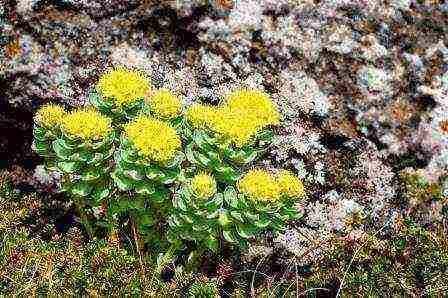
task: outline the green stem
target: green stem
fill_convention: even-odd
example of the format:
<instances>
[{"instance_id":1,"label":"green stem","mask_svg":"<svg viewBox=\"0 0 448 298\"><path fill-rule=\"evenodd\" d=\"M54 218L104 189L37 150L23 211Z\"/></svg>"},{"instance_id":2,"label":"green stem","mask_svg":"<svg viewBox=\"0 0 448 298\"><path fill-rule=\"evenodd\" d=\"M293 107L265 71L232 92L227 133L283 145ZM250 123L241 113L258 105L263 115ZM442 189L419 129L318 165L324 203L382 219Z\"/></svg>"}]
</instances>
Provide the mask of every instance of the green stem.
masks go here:
<instances>
[{"instance_id":1,"label":"green stem","mask_svg":"<svg viewBox=\"0 0 448 298\"><path fill-rule=\"evenodd\" d=\"M75 207L79 216L81 224L85 227L86 230L89 237L89 238L93 238L93 228L88 219L86 212L84 212L83 207L85 207L81 204L77 202L75 202Z\"/></svg>"}]
</instances>

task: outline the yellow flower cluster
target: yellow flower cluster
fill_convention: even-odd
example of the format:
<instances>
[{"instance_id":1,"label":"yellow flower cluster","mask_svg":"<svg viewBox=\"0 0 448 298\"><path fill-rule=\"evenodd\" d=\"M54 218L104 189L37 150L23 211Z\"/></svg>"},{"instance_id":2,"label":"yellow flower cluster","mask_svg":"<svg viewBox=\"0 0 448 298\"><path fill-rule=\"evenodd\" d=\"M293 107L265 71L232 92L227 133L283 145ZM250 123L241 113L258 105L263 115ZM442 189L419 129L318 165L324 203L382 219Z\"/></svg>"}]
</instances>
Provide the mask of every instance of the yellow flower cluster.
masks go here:
<instances>
[{"instance_id":1,"label":"yellow flower cluster","mask_svg":"<svg viewBox=\"0 0 448 298\"><path fill-rule=\"evenodd\" d=\"M270 125L279 124L280 117L271 100L267 94L259 90L242 89L230 93L227 97L227 107L230 112L238 112L250 117L256 123L252 124L261 128Z\"/></svg>"},{"instance_id":2,"label":"yellow flower cluster","mask_svg":"<svg viewBox=\"0 0 448 298\"><path fill-rule=\"evenodd\" d=\"M269 172L259 169L253 169L244 175L244 177L237 182L237 186L239 191L247 196L252 200L267 201L276 201L280 199L281 192L281 188Z\"/></svg>"},{"instance_id":3,"label":"yellow flower cluster","mask_svg":"<svg viewBox=\"0 0 448 298\"><path fill-rule=\"evenodd\" d=\"M230 139L237 147L241 147L247 144L255 134L259 133L266 126L278 124L280 119L279 115L268 95L261 91L257 90L242 89L230 93L226 98L226 103L216 108L200 105L194 105L187 110L187 118L193 126L198 128L206 126L211 130Z\"/></svg>"},{"instance_id":4,"label":"yellow flower cluster","mask_svg":"<svg viewBox=\"0 0 448 298\"><path fill-rule=\"evenodd\" d=\"M215 194L216 190L216 182L214 178L209 174L204 172L202 172L193 177L190 183L190 186L193 193L195 195L199 198L207 198L211 197Z\"/></svg>"},{"instance_id":5,"label":"yellow flower cluster","mask_svg":"<svg viewBox=\"0 0 448 298\"><path fill-rule=\"evenodd\" d=\"M62 107L52 104L47 104L40 108L36 114L35 119L38 124L44 126L50 127L61 123L63 119L66 114L66 112Z\"/></svg>"},{"instance_id":6,"label":"yellow flower cluster","mask_svg":"<svg viewBox=\"0 0 448 298\"><path fill-rule=\"evenodd\" d=\"M238 190L252 200L274 202L280 200L283 196L290 197L296 197L303 196L305 192L302 182L299 178L289 171L285 170L281 171L274 177L266 170L258 169L253 169L244 175L237 183Z\"/></svg>"},{"instance_id":7,"label":"yellow flower cluster","mask_svg":"<svg viewBox=\"0 0 448 298\"><path fill-rule=\"evenodd\" d=\"M154 161L164 163L170 161L174 156L177 150L181 148L181 141L174 128L168 124L160 120L146 116L139 116L125 126L125 134L128 139L132 141L135 147L146 157Z\"/></svg>"},{"instance_id":8,"label":"yellow flower cluster","mask_svg":"<svg viewBox=\"0 0 448 298\"><path fill-rule=\"evenodd\" d=\"M79 138L85 141L101 140L105 137L112 131L111 120L97 111L91 108L83 108L70 112L62 121L62 130L67 134L72 137Z\"/></svg>"},{"instance_id":9,"label":"yellow flower cluster","mask_svg":"<svg viewBox=\"0 0 448 298\"><path fill-rule=\"evenodd\" d=\"M110 69L101 76L96 87L105 99L113 102L116 106L121 107L125 106L145 97L145 95L151 90L149 79L142 73L127 69L124 67L119 67Z\"/></svg>"},{"instance_id":10,"label":"yellow flower cluster","mask_svg":"<svg viewBox=\"0 0 448 298\"><path fill-rule=\"evenodd\" d=\"M162 89L154 92L147 100L150 105L151 109L157 117L164 119L169 119L174 117L180 114L181 108L181 102L170 90L166 89Z\"/></svg>"},{"instance_id":11,"label":"yellow flower cluster","mask_svg":"<svg viewBox=\"0 0 448 298\"><path fill-rule=\"evenodd\" d=\"M304 195L305 194L305 190L302 181L295 175L291 172L287 170L283 170L279 172L278 172L276 176L276 179L281 189L282 193L289 197L299 197Z\"/></svg>"},{"instance_id":12,"label":"yellow flower cluster","mask_svg":"<svg viewBox=\"0 0 448 298\"><path fill-rule=\"evenodd\" d=\"M218 117L219 111L216 107L199 104L194 104L188 108L185 114L188 121L196 128L202 128L206 127L209 123L213 123L214 119Z\"/></svg>"}]
</instances>

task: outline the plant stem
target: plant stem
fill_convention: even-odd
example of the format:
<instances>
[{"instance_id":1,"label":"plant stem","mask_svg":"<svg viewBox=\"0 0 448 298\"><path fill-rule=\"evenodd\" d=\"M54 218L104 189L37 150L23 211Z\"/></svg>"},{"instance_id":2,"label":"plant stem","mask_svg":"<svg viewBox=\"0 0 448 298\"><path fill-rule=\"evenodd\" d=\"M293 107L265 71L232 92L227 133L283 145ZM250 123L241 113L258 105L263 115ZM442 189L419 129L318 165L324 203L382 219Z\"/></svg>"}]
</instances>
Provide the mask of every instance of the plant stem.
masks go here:
<instances>
[{"instance_id":1,"label":"plant stem","mask_svg":"<svg viewBox=\"0 0 448 298\"><path fill-rule=\"evenodd\" d=\"M142 254L139 243L140 242L140 238L136 230L135 225L135 221L133 220L131 220L131 226L135 243L136 245L137 252L139 256L139 261L141 273L142 279L143 277L143 282L145 285L147 284L146 279L146 275L145 273Z\"/></svg>"},{"instance_id":2,"label":"plant stem","mask_svg":"<svg viewBox=\"0 0 448 298\"><path fill-rule=\"evenodd\" d=\"M85 227L87 233L89 238L93 239L93 229L87 217L87 215L84 211L83 208L84 206L76 202L74 203L75 207L80 219L81 224Z\"/></svg>"}]
</instances>

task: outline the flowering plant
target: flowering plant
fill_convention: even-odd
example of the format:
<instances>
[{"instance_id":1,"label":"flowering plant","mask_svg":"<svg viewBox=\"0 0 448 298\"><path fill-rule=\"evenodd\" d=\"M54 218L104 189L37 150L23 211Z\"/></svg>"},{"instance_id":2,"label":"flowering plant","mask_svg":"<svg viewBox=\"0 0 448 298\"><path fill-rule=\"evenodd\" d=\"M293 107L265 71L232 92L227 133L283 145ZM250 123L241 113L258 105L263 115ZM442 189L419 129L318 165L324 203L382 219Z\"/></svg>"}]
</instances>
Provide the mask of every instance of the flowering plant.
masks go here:
<instances>
[{"instance_id":1,"label":"flowering plant","mask_svg":"<svg viewBox=\"0 0 448 298\"><path fill-rule=\"evenodd\" d=\"M107 217L115 226L120 223L120 219L128 219L149 242L157 233L161 241L169 240L176 250L184 241L194 241L200 249L206 248L216 251L223 241L244 246L248 240L268 229L277 232L283 230L288 221L301 217L294 207L297 199L306 195L301 180L288 171L280 171L275 176L265 170L254 169L244 174L246 168L264 153L270 143L271 136L270 127L279 123L279 115L268 95L262 91L249 89L237 90L228 94L219 106L192 105L183 113L181 102L169 89L152 90L145 76L137 72L120 67L109 71L101 77L90 98L94 107L85 107L68 112L54 105L43 106L35 116L35 150L44 157L47 167L63 172L61 190L71 195L82 217L88 222L84 212L85 207L96 207L101 204L106 210ZM169 229L166 237L159 227Z\"/></svg>"}]
</instances>

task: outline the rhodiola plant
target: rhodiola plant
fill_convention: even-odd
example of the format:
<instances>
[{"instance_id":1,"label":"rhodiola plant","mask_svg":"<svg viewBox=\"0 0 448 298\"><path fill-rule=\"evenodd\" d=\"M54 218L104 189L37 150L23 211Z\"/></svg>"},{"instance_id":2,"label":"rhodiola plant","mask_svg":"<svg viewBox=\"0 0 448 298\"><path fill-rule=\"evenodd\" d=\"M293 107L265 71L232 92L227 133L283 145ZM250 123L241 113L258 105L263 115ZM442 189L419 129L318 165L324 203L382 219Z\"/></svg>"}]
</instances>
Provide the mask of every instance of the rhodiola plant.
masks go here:
<instances>
[{"instance_id":1,"label":"rhodiola plant","mask_svg":"<svg viewBox=\"0 0 448 298\"><path fill-rule=\"evenodd\" d=\"M283 230L289 221L300 218L294 204L306 194L299 178L287 171L272 173L259 169L247 170L261 157L270 144L271 127L280 123L279 115L268 94L259 90L243 89L229 93L220 105L215 107L197 104L184 109L178 96L168 89L152 90L147 78L139 72L119 67L108 71L102 76L89 97L94 107L77 108L69 112L55 105L44 106L37 113L35 119L35 150L43 156L47 167L62 172L60 190L70 195L87 227L91 227L86 211L91 207L101 206L105 208L108 227L120 227L120 222L130 222L147 242L157 238L158 243L171 243L170 253L180 248L186 241L195 242L197 249L210 249L216 252L223 243L244 247L249 241L267 230L278 232Z\"/></svg>"},{"instance_id":2,"label":"rhodiola plant","mask_svg":"<svg viewBox=\"0 0 448 298\"><path fill-rule=\"evenodd\" d=\"M189 161L202 169L209 169L213 172L217 179L225 183L234 184L240 176L241 168L253 162L264 153L265 146L269 143L271 134L267 128L272 125L279 124L279 115L268 95L258 90L241 89L230 93L226 98L223 104L217 107L194 105L186 111L186 118L189 125L185 131L187 141L186 154Z\"/></svg>"},{"instance_id":3,"label":"rhodiola plant","mask_svg":"<svg viewBox=\"0 0 448 298\"><path fill-rule=\"evenodd\" d=\"M90 207L97 207L101 205L103 200L112 195L113 191L113 184L110 178L110 173L112 169L111 161L115 148L114 142L115 134L111 124L111 120L94 109L84 108L67 113L61 109L51 105L47 105L40 109L35 118L35 127L34 131L36 151L45 159L46 165L49 170L57 170L61 172L60 190L70 194L83 220L86 227L89 231L91 226L89 223L84 209Z\"/></svg>"}]
</instances>

